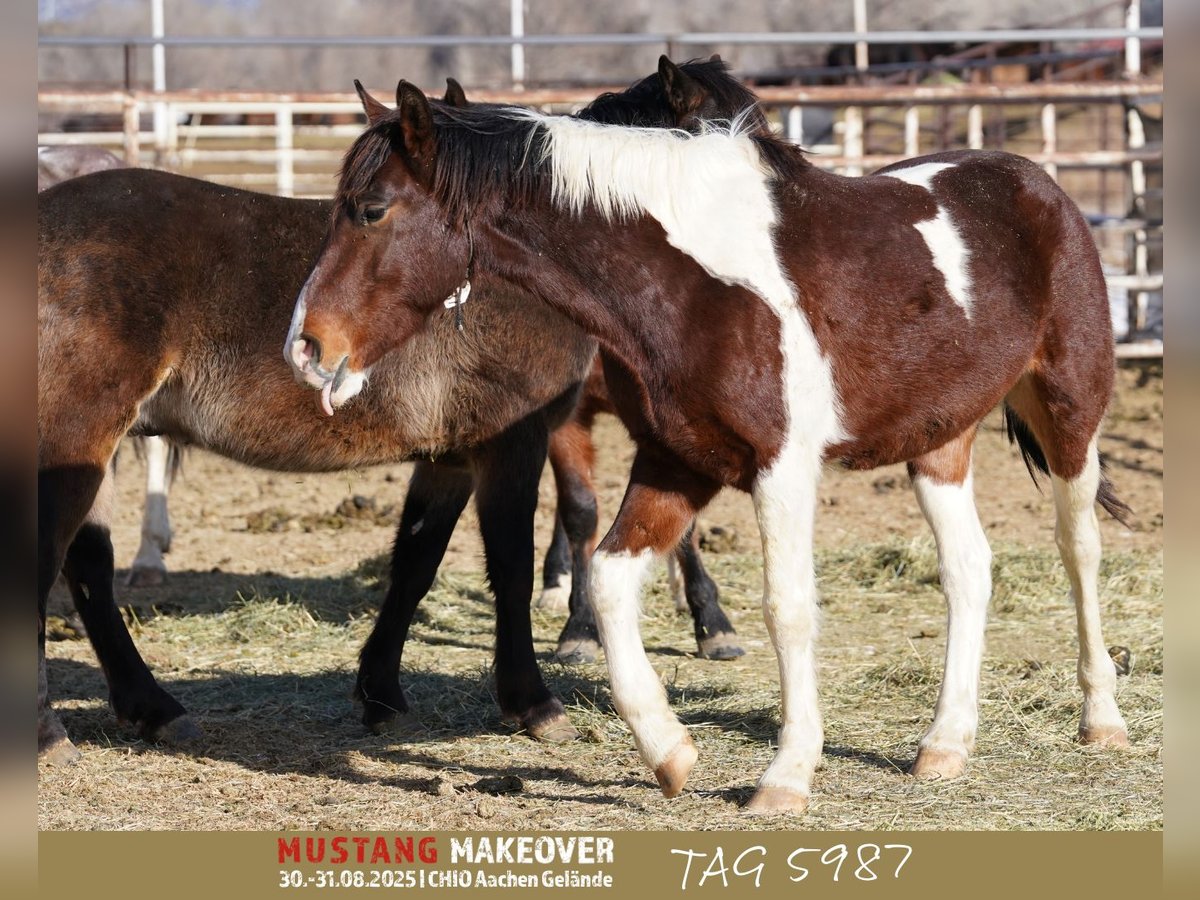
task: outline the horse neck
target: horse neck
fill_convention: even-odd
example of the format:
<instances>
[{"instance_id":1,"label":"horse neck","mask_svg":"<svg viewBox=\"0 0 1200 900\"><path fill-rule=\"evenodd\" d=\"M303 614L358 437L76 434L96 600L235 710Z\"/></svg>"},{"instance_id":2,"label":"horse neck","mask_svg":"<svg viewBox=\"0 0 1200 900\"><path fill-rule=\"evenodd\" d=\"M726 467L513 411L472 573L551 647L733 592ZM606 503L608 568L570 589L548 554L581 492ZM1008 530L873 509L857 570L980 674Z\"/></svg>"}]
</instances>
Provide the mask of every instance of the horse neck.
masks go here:
<instances>
[{"instance_id":1,"label":"horse neck","mask_svg":"<svg viewBox=\"0 0 1200 900\"><path fill-rule=\"evenodd\" d=\"M647 362L656 344L680 339L683 322L678 310L684 298L704 290L707 279L695 264L680 266L680 256L665 243L661 228L650 218L615 225L590 212L576 217L548 208L511 216L495 231L490 254L496 275L537 298L597 339L602 346L636 368ZM634 267L640 274L636 290L620 273ZM596 246L596 234L605 234L601 252L576 249Z\"/></svg>"}]
</instances>

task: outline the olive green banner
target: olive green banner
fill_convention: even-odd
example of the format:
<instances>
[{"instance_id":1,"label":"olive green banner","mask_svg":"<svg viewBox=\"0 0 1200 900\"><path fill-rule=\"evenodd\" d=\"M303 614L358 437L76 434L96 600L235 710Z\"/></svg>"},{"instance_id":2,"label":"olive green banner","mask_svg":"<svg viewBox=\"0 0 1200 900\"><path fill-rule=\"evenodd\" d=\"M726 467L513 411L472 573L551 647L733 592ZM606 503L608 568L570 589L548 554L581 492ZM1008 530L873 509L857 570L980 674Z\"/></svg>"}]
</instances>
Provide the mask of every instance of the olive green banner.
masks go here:
<instances>
[{"instance_id":1,"label":"olive green banner","mask_svg":"<svg viewBox=\"0 0 1200 900\"><path fill-rule=\"evenodd\" d=\"M39 838L39 895L47 897L85 897L103 885L119 886L123 897L165 894L176 900L340 895L385 896L393 892L471 896L522 891L538 896L563 895L780 897L968 897L1061 896L1158 897L1162 886L1162 833L1069 833L793 832L555 833L530 834L421 832L367 833L42 833Z\"/></svg>"}]
</instances>

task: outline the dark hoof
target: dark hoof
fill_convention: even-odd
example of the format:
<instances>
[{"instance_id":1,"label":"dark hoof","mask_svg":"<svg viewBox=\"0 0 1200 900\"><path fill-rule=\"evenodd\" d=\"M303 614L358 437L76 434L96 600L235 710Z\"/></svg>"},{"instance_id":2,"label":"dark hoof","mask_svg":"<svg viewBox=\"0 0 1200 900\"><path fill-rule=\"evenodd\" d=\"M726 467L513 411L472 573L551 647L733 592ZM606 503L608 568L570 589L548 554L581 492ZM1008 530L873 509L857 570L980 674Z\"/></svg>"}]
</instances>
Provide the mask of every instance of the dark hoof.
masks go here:
<instances>
[{"instance_id":1,"label":"dark hoof","mask_svg":"<svg viewBox=\"0 0 1200 900\"><path fill-rule=\"evenodd\" d=\"M564 714L555 718L543 721L526 729L530 736L539 741L550 743L565 743L580 739L580 735Z\"/></svg>"},{"instance_id":2,"label":"dark hoof","mask_svg":"<svg viewBox=\"0 0 1200 900\"><path fill-rule=\"evenodd\" d=\"M566 665L576 665L596 662L601 647L596 641L589 639L568 639L560 643L553 657L553 661Z\"/></svg>"},{"instance_id":3,"label":"dark hoof","mask_svg":"<svg viewBox=\"0 0 1200 900\"><path fill-rule=\"evenodd\" d=\"M179 747L200 741L204 737L203 732L191 717L185 714L153 730L148 739L156 743L171 747Z\"/></svg>"},{"instance_id":4,"label":"dark hoof","mask_svg":"<svg viewBox=\"0 0 1200 900\"><path fill-rule=\"evenodd\" d=\"M722 633L708 637L699 643L699 656L704 659L715 660L732 660L743 656L745 652L738 642L735 633Z\"/></svg>"},{"instance_id":5,"label":"dark hoof","mask_svg":"<svg viewBox=\"0 0 1200 900\"><path fill-rule=\"evenodd\" d=\"M386 714L364 715L363 720L365 726L373 734L397 739L410 737L421 732L423 727L414 715L408 712L399 712L388 710Z\"/></svg>"},{"instance_id":6,"label":"dark hoof","mask_svg":"<svg viewBox=\"0 0 1200 900\"><path fill-rule=\"evenodd\" d=\"M556 698L551 698L536 705L523 714L508 713L504 714L504 720L517 727L536 740L548 743L563 743L579 739L580 735L567 718L563 704Z\"/></svg>"},{"instance_id":7,"label":"dark hoof","mask_svg":"<svg viewBox=\"0 0 1200 900\"><path fill-rule=\"evenodd\" d=\"M39 762L53 767L63 767L76 764L83 756L68 737L64 735L49 743L39 747Z\"/></svg>"},{"instance_id":8,"label":"dark hoof","mask_svg":"<svg viewBox=\"0 0 1200 900\"><path fill-rule=\"evenodd\" d=\"M135 566L130 571L126 579L126 584L131 587L154 587L164 585L168 574L164 568L156 568Z\"/></svg>"}]
</instances>

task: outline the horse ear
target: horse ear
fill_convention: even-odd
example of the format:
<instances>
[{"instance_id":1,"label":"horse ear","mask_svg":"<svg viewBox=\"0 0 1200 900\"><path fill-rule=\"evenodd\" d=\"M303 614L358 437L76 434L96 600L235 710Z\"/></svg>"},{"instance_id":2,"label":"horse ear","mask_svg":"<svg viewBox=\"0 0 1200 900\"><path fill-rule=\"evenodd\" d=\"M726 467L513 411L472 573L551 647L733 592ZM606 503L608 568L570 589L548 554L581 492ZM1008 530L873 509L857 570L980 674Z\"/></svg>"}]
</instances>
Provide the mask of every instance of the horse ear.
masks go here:
<instances>
[{"instance_id":1,"label":"horse ear","mask_svg":"<svg viewBox=\"0 0 1200 900\"><path fill-rule=\"evenodd\" d=\"M719 53L715 53L711 55L711 56L709 61L715 63L724 63Z\"/></svg>"},{"instance_id":2,"label":"horse ear","mask_svg":"<svg viewBox=\"0 0 1200 900\"><path fill-rule=\"evenodd\" d=\"M669 104L678 122L682 122L685 118L696 111L707 97L707 92L697 81L686 74L664 54L659 61L658 73Z\"/></svg>"},{"instance_id":3,"label":"horse ear","mask_svg":"<svg viewBox=\"0 0 1200 900\"><path fill-rule=\"evenodd\" d=\"M427 185L431 183L435 154L435 143L431 108L425 96L417 87L402 79L397 86L397 109L399 113L399 129L405 152L412 164L415 174Z\"/></svg>"},{"instance_id":4,"label":"horse ear","mask_svg":"<svg viewBox=\"0 0 1200 900\"><path fill-rule=\"evenodd\" d=\"M452 77L446 78L447 86L443 100L448 105L459 108L466 108L469 104L462 86Z\"/></svg>"},{"instance_id":5,"label":"horse ear","mask_svg":"<svg viewBox=\"0 0 1200 900\"><path fill-rule=\"evenodd\" d=\"M369 124L373 124L379 120L382 116L388 112L388 108L370 95L365 89L359 80L355 78L354 85L357 93L363 106Z\"/></svg>"}]
</instances>

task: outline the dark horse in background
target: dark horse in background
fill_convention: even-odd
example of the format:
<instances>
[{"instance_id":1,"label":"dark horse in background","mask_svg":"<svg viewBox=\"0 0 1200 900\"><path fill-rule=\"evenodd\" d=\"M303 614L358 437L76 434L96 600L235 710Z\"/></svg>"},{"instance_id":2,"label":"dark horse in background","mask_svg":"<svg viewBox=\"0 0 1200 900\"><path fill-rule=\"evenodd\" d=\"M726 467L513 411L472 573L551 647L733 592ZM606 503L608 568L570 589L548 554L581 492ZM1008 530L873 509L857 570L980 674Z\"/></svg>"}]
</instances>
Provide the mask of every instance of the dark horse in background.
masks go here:
<instances>
[{"instance_id":1,"label":"dark horse in background","mask_svg":"<svg viewBox=\"0 0 1200 900\"><path fill-rule=\"evenodd\" d=\"M350 411L355 390L387 353L419 340L461 284L511 285L598 337L611 398L638 446L622 507L593 557L590 596L605 651L614 703L666 797L681 792L699 755L641 644L637 609L641 586L652 560L674 548L692 521L724 485L752 493L764 548L764 617L778 658L783 708L778 748L747 808L757 813L804 811L824 742L814 663L818 610L812 551L817 487L823 464L836 461L858 470L905 462L936 541L948 615L945 671L932 723L920 741L913 775L950 778L963 773L976 736L983 641L991 586L991 553L974 505L970 458L978 423L1000 402L1030 469L1050 476L1056 513L1056 537L1077 610L1082 741L1123 747L1129 740L1115 698L1116 672L1100 630L1098 502L1119 518L1126 512L1102 471L1096 443L1114 380L1113 336L1103 274L1089 227L1076 206L1038 164L1001 152L954 152L908 160L861 179L822 172L801 151L741 117L684 132L605 125L514 109L433 108L419 91L401 82L395 111L377 111L346 159L327 243L300 295L284 352L298 377Z\"/></svg>"},{"instance_id":2,"label":"dark horse in background","mask_svg":"<svg viewBox=\"0 0 1200 900\"><path fill-rule=\"evenodd\" d=\"M379 729L408 708L398 679L402 648L416 606L431 584L456 522L474 491L497 618L496 677L501 712L537 738L561 741L575 736L560 703L546 688L534 657L529 610L533 581L533 518L549 433L569 417L596 352L594 342L559 314L498 288L470 299L462 332L448 309L420 340L382 362L351 412L332 421L320 415L308 391L295 384L270 334L286 335L295 296L312 266L332 215L331 204L248 193L165 173L128 169L65 182L39 197L39 749L52 759L72 759L75 751L49 704L44 655L44 604L61 570L105 672L115 713L150 739L181 742L198 732L180 704L158 685L135 648L113 601L113 552L109 532L112 454L125 433L163 435L249 464L292 471L328 471L399 460L417 460L393 550L391 583L375 628L362 651L356 689L368 727ZM687 124L701 95L710 113L745 106L747 93L715 60L647 78L624 95L605 96L583 114L673 127ZM576 489L560 491L559 519L567 525L576 565L585 565L595 527L595 502ZM730 636L732 628L715 602L715 590L700 568L694 609L698 640ZM572 611L559 650L596 639L583 576L574 578ZM452 83L448 103L466 102Z\"/></svg>"}]
</instances>

